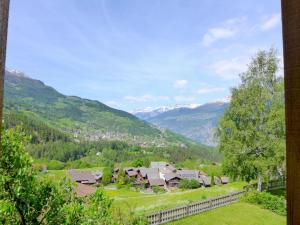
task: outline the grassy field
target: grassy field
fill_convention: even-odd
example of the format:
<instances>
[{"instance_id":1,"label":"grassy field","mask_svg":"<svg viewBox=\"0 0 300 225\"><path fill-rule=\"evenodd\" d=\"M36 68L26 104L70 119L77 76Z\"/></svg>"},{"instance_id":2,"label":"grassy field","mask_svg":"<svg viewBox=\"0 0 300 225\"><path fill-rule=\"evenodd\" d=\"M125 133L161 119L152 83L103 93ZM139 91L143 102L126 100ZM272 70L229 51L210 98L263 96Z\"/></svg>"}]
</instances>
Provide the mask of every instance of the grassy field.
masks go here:
<instances>
[{"instance_id":1,"label":"grassy field","mask_svg":"<svg viewBox=\"0 0 300 225\"><path fill-rule=\"evenodd\" d=\"M236 203L231 205L220 208L190 217L167 224L170 225L197 225L201 224L206 225L286 225L286 219L284 216L280 216L268 210L263 209L258 206L245 203Z\"/></svg>"},{"instance_id":2,"label":"grassy field","mask_svg":"<svg viewBox=\"0 0 300 225\"><path fill-rule=\"evenodd\" d=\"M195 201L203 200L209 198L225 194L239 190L246 184L242 182L238 182L220 186L216 186L209 188L202 188L191 190L182 191L180 190L160 194L146 193L137 192L132 190L125 189L109 190L104 190L110 197L114 199L113 205L119 207L123 209L128 209L140 212L147 213L163 209L171 208L189 203Z\"/></svg>"},{"instance_id":3,"label":"grassy field","mask_svg":"<svg viewBox=\"0 0 300 225\"><path fill-rule=\"evenodd\" d=\"M187 204L196 201L204 200L209 198L218 196L230 193L236 191L241 190L246 183L244 182L236 182L225 185L217 186L206 188L202 188L191 190L175 190L175 191L158 194L152 193L146 193L127 188L117 189L115 185L110 185L105 187L105 193L113 199L113 206L124 209L124 210L133 211L141 213L149 213L158 210L166 209L175 207ZM43 175L48 178L54 180L59 180L66 176L67 172L66 170L51 170L47 173ZM101 170L104 168L89 168L88 170L96 171L97 170Z\"/></svg>"}]
</instances>

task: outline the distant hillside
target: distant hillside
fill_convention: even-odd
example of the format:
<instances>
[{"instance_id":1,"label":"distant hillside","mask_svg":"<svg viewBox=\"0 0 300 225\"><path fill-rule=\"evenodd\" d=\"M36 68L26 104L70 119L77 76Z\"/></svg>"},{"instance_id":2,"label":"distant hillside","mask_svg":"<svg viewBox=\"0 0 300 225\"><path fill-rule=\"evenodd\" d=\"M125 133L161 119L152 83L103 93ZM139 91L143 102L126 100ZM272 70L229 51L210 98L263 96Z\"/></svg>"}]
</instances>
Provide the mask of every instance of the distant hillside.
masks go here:
<instances>
[{"instance_id":1,"label":"distant hillside","mask_svg":"<svg viewBox=\"0 0 300 225\"><path fill-rule=\"evenodd\" d=\"M229 103L223 102L215 102L213 103L208 103L195 108L185 108L187 107L178 108L160 113L156 113L153 117L150 113L152 112L143 112L143 114L135 114L143 119L160 127L165 128L177 133L185 136L201 143L206 144L212 146L216 146L216 141L214 137L214 132L217 126L219 119L223 114Z\"/></svg>"},{"instance_id":2,"label":"distant hillside","mask_svg":"<svg viewBox=\"0 0 300 225\"><path fill-rule=\"evenodd\" d=\"M18 112L23 114L22 118L33 118L38 120L38 124L43 124L67 134L71 134L71 137L80 138L91 140L107 139L114 140L124 140L136 144L149 146L150 145L160 146L171 145L185 145L194 144L194 142L180 135L175 134L169 131L158 129L130 114L126 112L108 107L108 106L98 101L84 99L74 96L66 96L60 93L51 87L38 80L32 79L26 76L22 73L11 71L6 71L5 82L5 103L4 107L6 113L13 112Z\"/></svg>"}]
</instances>

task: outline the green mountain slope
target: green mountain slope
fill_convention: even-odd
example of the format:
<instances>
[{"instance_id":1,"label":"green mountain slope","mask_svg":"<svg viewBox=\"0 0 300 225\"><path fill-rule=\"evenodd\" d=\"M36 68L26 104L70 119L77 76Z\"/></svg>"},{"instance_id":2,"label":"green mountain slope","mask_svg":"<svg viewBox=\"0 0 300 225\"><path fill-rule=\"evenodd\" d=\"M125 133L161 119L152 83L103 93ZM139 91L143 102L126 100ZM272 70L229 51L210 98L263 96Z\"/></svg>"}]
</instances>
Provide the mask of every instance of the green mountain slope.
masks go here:
<instances>
[{"instance_id":1,"label":"green mountain slope","mask_svg":"<svg viewBox=\"0 0 300 225\"><path fill-rule=\"evenodd\" d=\"M173 145L185 145L194 144L194 142L181 136L168 131L158 129L130 114L123 111L111 108L98 101L83 99L79 97L71 96L66 96L60 93L53 88L46 85L42 82L28 77L21 73L12 72L6 71L5 84L5 100L4 108L6 113L19 111L18 112L37 119L41 122L62 132L69 134L73 137L91 140L108 139L128 141L135 144L144 145L154 145L158 146Z\"/></svg>"}]
</instances>

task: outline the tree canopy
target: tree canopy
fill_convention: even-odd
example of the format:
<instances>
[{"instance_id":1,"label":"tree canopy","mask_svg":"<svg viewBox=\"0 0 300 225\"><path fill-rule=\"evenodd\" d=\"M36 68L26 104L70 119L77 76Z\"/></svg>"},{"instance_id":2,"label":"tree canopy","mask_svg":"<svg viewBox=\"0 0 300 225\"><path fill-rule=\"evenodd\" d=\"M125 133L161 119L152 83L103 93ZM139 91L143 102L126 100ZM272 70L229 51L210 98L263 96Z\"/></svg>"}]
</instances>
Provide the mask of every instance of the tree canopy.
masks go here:
<instances>
[{"instance_id":1,"label":"tree canopy","mask_svg":"<svg viewBox=\"0 0 300 225\"><path fill-rule=\"evenodd\" d=\"M223 163L225 171L235 178L241 178L247 181L258 178L260 186L261 179L269 180L273 176L284 171L285 151L285 129L284 106L283 78L277 76L279 65L279 61L273 48L268 51L259 51L249 64L246 72L240 75L241 81L240 85L236 88L232 88L231 93L231 102L220 121L218 131L220 141L218 147L219 151L223 153L224 159Z\"/></svg>"}]
</instances>

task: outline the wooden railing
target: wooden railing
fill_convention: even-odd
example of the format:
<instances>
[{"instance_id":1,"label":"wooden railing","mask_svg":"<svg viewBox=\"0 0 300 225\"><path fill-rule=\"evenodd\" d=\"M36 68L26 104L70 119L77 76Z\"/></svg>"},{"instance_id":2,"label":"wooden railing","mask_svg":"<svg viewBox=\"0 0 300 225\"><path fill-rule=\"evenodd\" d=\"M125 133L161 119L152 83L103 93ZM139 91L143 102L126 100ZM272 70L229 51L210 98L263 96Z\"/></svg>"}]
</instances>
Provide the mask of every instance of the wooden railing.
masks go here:
<instances>
[{"instance_id":1,"label":"wooden railing","mask_svg":"<svg viewBox=\"0 0 300 225\"><path fill-rule=\"evenodd\" d=\"M196 214L202 212L227 205L238 201L242 195L247 191L244 190L242 191L236 192L226 195L213 198L206 200L193 203L183 206L167 210L159 211L146 216L148 220L150 225L156 225L165 223L169 222L188 216Z\"/></svg>"},{"instance_id":2,"label":"wooden railing","mask_svg":"<svg viewBox=\"0 0 300 225\"><path fill-rule=\"evenodd\" d=\"M244 190L225 195L217 197L202 201L196 202L183 206L171 209L159 211L150 214L145 217L149 220L149 225L156 225L165 223L180 219L185 217L203 212L227 205L238 201L248 190L252 188L256 188L256 184L244 186ZM270 181L269 183L263 183L263 190L273 190L281 188L285 188L286 182L283 178L283 180Z\"/></svg>"},{"instance_id":3,"label":"wooden railing","mask_svg":"<svg viewBox=\"0 0 300 225\"><path fill-rule=\"evenodd\" d=\"M276 180L270 181L267 183L264 182L262 185L262 191L269 191L279 189L286 188L286 180L284 179L279 179L281 180ZM255 189L257 188L257 183L249 185L248 185L244 187L244 190Z\"/></svg>"}]
</instances>

